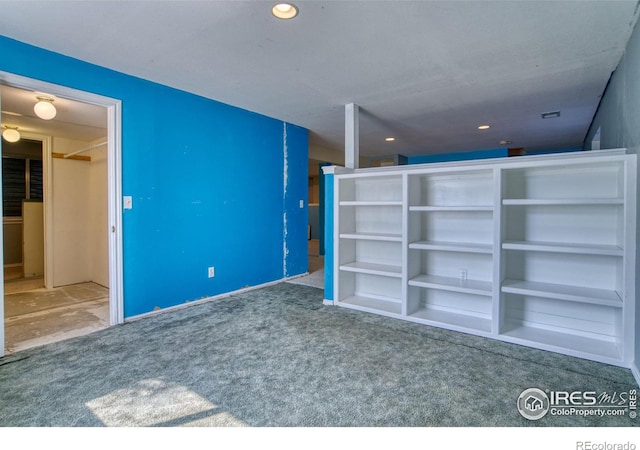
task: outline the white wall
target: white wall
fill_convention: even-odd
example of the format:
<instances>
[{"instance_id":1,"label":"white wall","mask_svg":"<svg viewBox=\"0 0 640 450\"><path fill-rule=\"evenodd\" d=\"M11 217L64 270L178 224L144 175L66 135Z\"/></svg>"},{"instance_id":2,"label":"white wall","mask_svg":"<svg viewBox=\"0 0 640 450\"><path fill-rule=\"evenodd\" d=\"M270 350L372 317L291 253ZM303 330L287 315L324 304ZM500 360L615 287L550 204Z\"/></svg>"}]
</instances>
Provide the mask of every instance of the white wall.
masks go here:
<instances>
[{"instance_id":1,"label":"white wall","mask_svg":"<svg viewBox=\"0 0 640 450\"><path fill-rule=\"evenodd\" d=\"M92 159L90 165L90 183L89 222L90 244L91 276L92 281L108 288L109 284L108 211L108 171L107 146L105 145L88 152ZM106 138L102 138L89 144L95 145L106 142Z\"/></svg>"},{"instance_id":2,"label":"white wall","mask_svg":"<svg viewBox=\"0 0 640 450\"><path fill-rule=\"evenodd\" d=\"M329 162L333 164L338 165L344 166L345 155L343 150L338 150L310 143L309 146L309 159L317 160L323 162Z\"/></svg>"},{"instance_id":3,"label":"white wall","mask_svg":"<svg viewBox=\"0 0 640 450\"><path fill-rule=\"evenodd\" d=\"M22 218L7 218L5 223L3 222L3 241L4 266L18 266L22 264L22 244L23 240L22 235Z\"/></svg>"},{"instance_id":4,"label":"white wall","mask_svg":"<svg viewBox=\"0 0 640 450\"><path fill-rule=\"evenodd\" d=\"M638 161L640 164L640 76L640 25L636 24L635 28L627 45L623 56L611 79L585 141L585 149L589 149L595 135L600 129L600 149L619 148L626 148L636 151L639 155ZM636 324L635 348L635 377L640 382L640 331ZM640 325L640 303L637 298L640 293L640 280L636 275L636 319L635 323ZM640 244L640 235L636 228L636 274L640 267L640 250L637 245ZM640 204L637 204L637 223L640 224ZM640 201L640 183L638 183L637 198Z\"/></svg>"},{"instance_id":5,"label":"white wall","mask_svg":"<svg viewBox=\"0 0 640 450\"><path fill-rule=\"evenodd\" d=\"M315 144L309 143L309 160L317 160L320 162L328 162L335 165L344 166L345 162L345 154L343 149L335 149ZM359 160L360 167L366 167L369 158L361 156ZM316 167L312 173L317 173L317 168Z\"/></svg>"},{"instance_id":6,"label":"white wall","mask_svg":"<svg viewBox=\"0 0 640 450\"><path fill-rule=\"evenodd\" d=\"M53 159L53 199L53 286L61 286L91 281L108 286L108 246L107 225L107 171L106 148L82 154L92 158L92 162L69 159ZM64 138L53 137L53 153L67 153L86 148L95 143Z\"/></svg>"},{"instance_id":7,"label":"white wall","mask_svg":"<svg viewBox=\"0 0 640 450\"><path fill-rule=\"evenodd\" d=\"M53 286L60 286L90 281L91 277L89 251L89 216L87 212L89 201L89 184L90 180L89 163L84 161L54 158L52 163L53 205ZM53 153L70 153L87 147L90 143L57 137L53 137Z\"/></svg>"},{"instance_id":8,"label":"white wall","mask_svg":"<svg viewBox=\"0 0 640 450\"><path fill-rule=\"evenodd\" d=\"M41 201L36 202L28 201L23 202L23 249L22 253L23 257L23 272L25 277L44 275L44 227L43 204Z\"/></svg>"}]
</instances>

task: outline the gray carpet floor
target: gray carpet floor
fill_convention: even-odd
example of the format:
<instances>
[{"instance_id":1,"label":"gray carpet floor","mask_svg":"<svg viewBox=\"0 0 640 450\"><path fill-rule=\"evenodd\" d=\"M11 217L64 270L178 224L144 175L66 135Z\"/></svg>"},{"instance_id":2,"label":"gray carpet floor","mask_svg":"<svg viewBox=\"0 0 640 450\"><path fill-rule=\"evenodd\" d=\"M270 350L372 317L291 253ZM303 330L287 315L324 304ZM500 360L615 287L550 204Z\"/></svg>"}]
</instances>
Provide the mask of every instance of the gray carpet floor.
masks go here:
<instances>
[{"instance_id":1,"label":"gray carpet floor","mask_svg":"<svg viewBox=\"0 0 640 450\"><path fill-rule=\"evenodd\" d=\"M516 408L517 397L528 387L553 390L588 390L613 393L638 388L629 370L523 347L322 304L323 291L312 287L283 283L150 317L80 337L24 351L0 359L0 426L20 427L169 426L336 427L525 427L532 426L629 427L640 423L628 417L595 417L547 416L535 422L521 417Z\"/></svg>"}]
</instances>

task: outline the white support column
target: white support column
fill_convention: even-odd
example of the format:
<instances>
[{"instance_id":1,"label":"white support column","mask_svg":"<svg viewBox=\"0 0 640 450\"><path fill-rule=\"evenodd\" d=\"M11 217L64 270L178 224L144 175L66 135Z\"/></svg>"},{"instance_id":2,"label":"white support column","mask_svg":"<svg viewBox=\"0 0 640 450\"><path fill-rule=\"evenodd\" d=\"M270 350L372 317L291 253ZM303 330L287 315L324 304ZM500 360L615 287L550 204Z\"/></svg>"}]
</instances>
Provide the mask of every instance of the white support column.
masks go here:
<instances>
[{"instance_id":1,"label":"white support column","mask_svg":"<svg viewBox=\"0 0 640 450\"><path fill-rule=\"evenodd\" d=\"M345 104L345 167L353 169L359 168L359 106L353 103Z\"/></svg>"}]
</instances>

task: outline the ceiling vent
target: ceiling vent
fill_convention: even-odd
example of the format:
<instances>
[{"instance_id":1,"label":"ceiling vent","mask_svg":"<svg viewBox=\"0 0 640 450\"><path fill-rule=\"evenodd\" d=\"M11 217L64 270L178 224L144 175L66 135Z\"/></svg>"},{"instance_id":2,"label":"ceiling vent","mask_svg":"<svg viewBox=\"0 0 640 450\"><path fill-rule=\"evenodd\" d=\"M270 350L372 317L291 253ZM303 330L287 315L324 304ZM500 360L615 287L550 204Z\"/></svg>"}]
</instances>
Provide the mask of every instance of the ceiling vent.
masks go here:
<instances>
[{"instance_id":1,"label":"ceiling vent","mask_svg":"<svg viewBox=\"0 0 640 450\"><path fill-rule=\"evenodd\" d=\"M541 118L543 119L547 119L560 117L560 112L559 110L557 111L545 112L541 114Z\"/></svg>"}]
</instances>

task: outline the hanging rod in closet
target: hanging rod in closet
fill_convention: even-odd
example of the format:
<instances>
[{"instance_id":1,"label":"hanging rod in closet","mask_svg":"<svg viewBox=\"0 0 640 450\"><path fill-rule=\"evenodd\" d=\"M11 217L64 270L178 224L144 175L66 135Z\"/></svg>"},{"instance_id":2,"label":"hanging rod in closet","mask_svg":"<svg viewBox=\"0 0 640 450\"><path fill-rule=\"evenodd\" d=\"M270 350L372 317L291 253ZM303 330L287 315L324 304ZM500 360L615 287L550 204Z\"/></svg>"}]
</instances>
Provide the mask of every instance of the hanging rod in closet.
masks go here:
<instances>
[{"instance_id":1,"label":"hanging rod in closet","mask_svg":"<svg viewBox=\"0 0 640 450\"><path fill-rule=\"evenodd\" d=\"M101 143L93 145L84 149L65 154L63 156L65 159L84 152L97 148L102 146L107 145L107 141Z\"/></svg>"}]
</instances>

